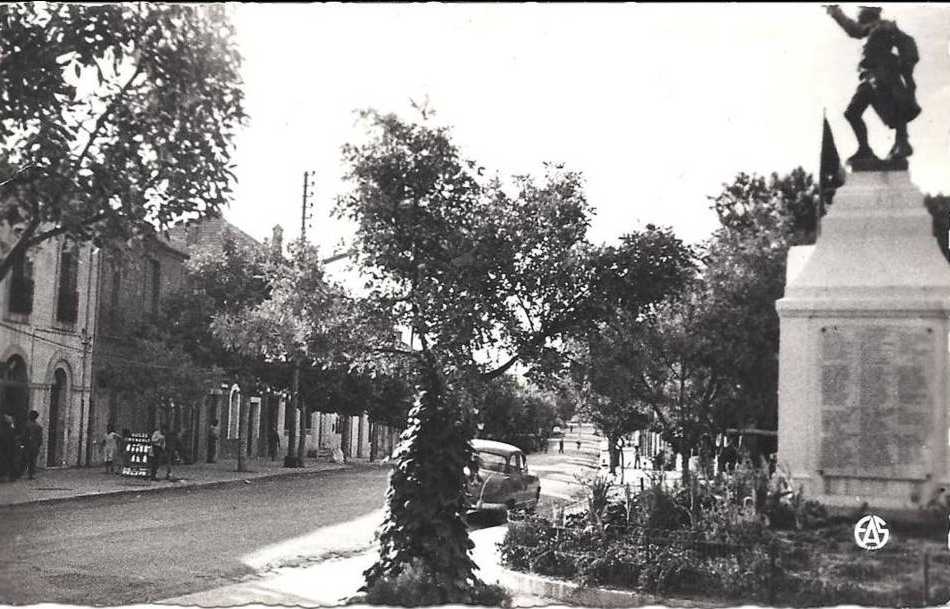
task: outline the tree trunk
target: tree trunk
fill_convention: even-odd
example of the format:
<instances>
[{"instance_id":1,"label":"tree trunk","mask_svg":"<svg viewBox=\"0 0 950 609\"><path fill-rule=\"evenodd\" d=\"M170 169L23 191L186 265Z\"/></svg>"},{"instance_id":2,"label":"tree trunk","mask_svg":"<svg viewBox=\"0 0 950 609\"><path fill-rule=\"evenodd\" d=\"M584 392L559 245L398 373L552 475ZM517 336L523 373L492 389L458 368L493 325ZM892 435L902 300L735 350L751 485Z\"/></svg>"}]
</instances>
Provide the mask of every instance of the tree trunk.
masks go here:
<instances>
[{"instance_id":1,"label":"tree trunk","mask_svg":"<svg viewBox=\"0 0 950 609\"><path fill-rule=\"evenodd\" d=\"M369 432L370 436L370 453L369 457L371 463L377 461L378 451L377 443L379 432L378 434L379 427L377 423L370 421L370 428Z\"/></svg>"},{"instance_id":2,"label":"tree trunk","mask_svg":"<svg viewBox=\"0 0 950 609\"><path fill-rule=\"evenodd\" d=\"M285 460L284 467L297 467L298 463L295 455L296 443L295 445L296 431L296 414L298 410L299 396L299 375L300 371L299 360L295 364L293 372L292 389L290 416L290 423L288 429L287 454Z\"/></svg>"},{"instance_id":3,"label":"tree trunk","mask_svg":"<svg viewBox=\"0 0 950 609\"><path fill-rule=\"evenodd\" d=\"M344 462L348 460L350 448L350 419L349 415L340 415L341 417L340 421L341 443L340 447Z\"/></svg>"},{"instance_id":4,"label":"tree trunk","mask_svg":"<svg viewBox=\"0 0 950 609\"><path fill-rule=\"evenodd\" d=\"M298 397L300 417L299 433L298 438L298 463L299 467L303 467L305 462L306 454L306 433L308 413L307 408L303 400Z\"/></svg>"},{"instance_id":5,"label":"tree trunk","mask_svg":"<svg viewBox=\"0 0 950 609\"><path fill-rule=\"evenodd\" d=\"M685 441L681 443L679 453L682 459L681 467L682 479L682 483L684 487L690 483L690 475L689 466L690 450L684 446L686 446Z\"/></svg>"}]
</instances>

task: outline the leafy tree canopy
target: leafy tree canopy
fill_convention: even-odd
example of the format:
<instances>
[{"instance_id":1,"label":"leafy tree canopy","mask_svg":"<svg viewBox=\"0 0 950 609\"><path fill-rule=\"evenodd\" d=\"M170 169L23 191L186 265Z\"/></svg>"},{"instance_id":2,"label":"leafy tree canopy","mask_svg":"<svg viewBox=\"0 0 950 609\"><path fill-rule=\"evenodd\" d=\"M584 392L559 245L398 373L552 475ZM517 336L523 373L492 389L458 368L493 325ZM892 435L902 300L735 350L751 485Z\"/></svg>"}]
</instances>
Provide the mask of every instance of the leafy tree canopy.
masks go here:
<instances>
[{"instance_id":1,"label":"leafy tree canopy","mask_svg":"<svg viewBox=\"0 0 950 609\"><path fill-rule=\"evenodd\" d=\"M231 160L233 135L244 119L238 52L224 5L132 3L111 4L33 3L0 4L0 171L1 217L23 224L23 235L10 247L0 247L0 280L6 275L16 254L61 233L80 240L101 236L126 238L168 226L177 218L216 211L227 203L233 180Z\"/></svg>"}]
</instances>

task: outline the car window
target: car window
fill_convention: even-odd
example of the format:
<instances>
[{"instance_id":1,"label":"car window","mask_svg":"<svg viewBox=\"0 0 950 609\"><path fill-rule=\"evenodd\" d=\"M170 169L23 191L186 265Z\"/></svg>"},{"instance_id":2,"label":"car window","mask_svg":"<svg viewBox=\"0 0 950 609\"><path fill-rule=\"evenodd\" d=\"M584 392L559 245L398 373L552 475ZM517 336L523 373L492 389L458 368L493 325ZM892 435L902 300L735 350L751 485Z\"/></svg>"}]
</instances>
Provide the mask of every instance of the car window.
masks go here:
<instances>
[{"instance_id":1,"label":"car window","mask_svg":"<svg viewBox=\"0 0 950 609\"><path fill-rule=\"evenodd\" d=\"M500 472L506 472L508 461L506 457L492 453L484 452L479 452L478 456L479 462L479 467L486 470Z\"/></svg>"},{"instance_id":2,"label":"car window","mask_svg":"<svg viewBox=\"0 0 950 609\"><path fill-rule=\"evenodd\" d=\"M519 454L514 454L511 459L512 469L515 471L521 471L524 467L524 459L523 455Z\"/></svg>"}]
</instances>

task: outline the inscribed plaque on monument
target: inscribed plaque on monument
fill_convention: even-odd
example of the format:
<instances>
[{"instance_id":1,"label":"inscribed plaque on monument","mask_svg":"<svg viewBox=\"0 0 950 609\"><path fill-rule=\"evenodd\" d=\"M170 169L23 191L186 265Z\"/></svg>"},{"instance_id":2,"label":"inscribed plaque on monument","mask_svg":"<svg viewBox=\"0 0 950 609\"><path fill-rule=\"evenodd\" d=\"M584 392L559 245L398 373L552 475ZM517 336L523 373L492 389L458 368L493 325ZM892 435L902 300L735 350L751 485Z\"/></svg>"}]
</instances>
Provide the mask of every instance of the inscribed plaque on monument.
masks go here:
<instances>
[{"instance_id":1,"label":"inscribed plaque on monument","mask_svg":"<svg viewBox=\"0 0 950 609\"><path fill-rule=\"evenodd\" d=\"M934 360L936 335L927 327L872 325L841 325L822 328L820 341L821 447L820 468L828 475L923 478L927 469L924 451L929 437L934 387Z\"/></svg>"}]
</instances>

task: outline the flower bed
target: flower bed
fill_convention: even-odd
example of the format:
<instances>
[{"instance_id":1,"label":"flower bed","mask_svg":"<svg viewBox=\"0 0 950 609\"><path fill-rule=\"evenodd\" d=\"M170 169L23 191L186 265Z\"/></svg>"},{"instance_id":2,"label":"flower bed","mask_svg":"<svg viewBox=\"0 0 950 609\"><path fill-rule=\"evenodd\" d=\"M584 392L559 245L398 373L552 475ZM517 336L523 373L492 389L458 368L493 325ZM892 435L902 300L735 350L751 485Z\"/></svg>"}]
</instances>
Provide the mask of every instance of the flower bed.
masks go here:
<instances>
[{"instance_id":1,"label":"flower bed","mask_svg":"<svg viewBox=\"0 0 950 609\"><path fill-rule=\"evenodd\" d=\"M569 517L561 524L537 516L511 523L501 549L502 559L510 569L573 580L583 585L625 589L652 594L800 606L855 604L886 606L923 606L925 576L929 604L950 602L950 554L944 542L894 535L886 547L873 553L859 548L853 540L853 523L828 523L819 505L796 498L778 502L779 493L768 493L755 509L756 502L729 491L742 481L724 480L701 491L650 489L617 501L608 484L591 483L588 513ZM928 553L926 576L923 554Z\"/></svg>"}]
</instances>

